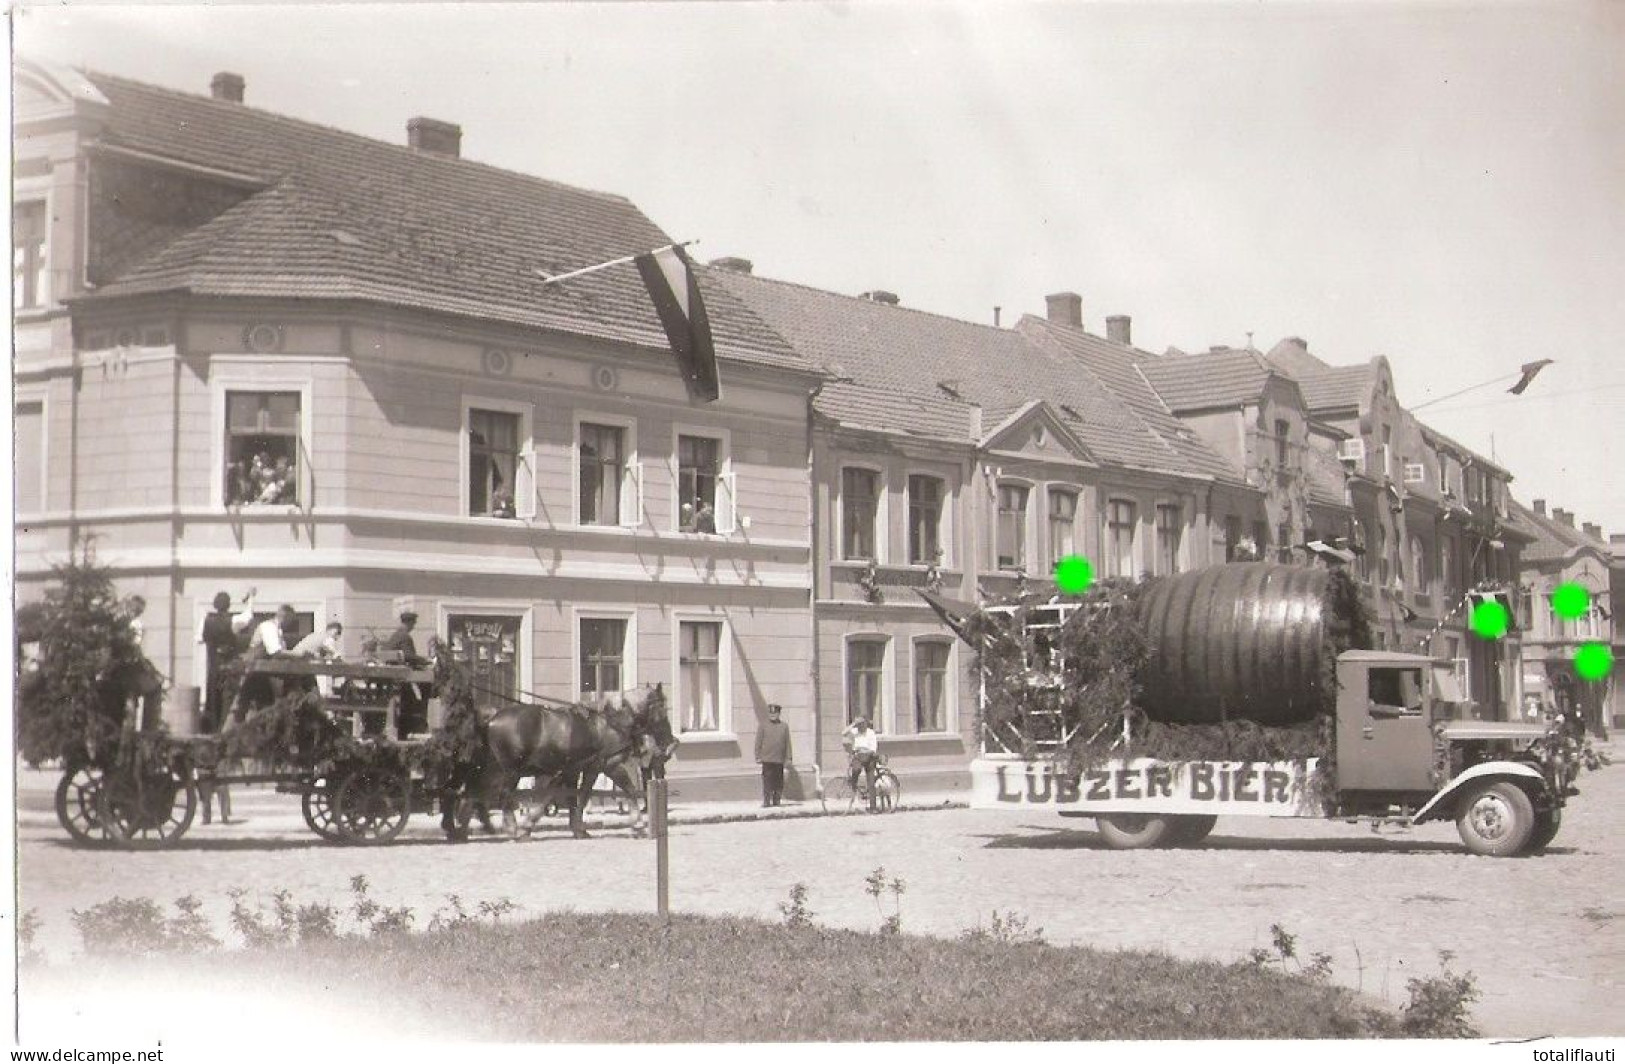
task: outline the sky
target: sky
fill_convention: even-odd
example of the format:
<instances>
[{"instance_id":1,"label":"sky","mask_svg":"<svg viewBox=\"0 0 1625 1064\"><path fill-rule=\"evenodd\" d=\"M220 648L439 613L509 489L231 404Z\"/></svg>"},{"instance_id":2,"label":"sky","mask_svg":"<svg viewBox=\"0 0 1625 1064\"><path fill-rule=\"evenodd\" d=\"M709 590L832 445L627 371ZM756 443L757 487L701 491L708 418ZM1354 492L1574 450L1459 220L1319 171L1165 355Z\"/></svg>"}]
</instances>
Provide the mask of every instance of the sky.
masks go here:
<instances>
[{"instance_id":1,"label":"sky","mask_svg":"<svg viewBox=\"0 0 1625 1064\"><path fill-rule=\"evenodd\" d=\"M745 256L760 274L843 292L896 291L907 306L985 323L1043 313L1047 292L1081 293L1087 327L1102 335L1107 314L1131 314L1135 344L1155 352L1301 337L1334 365L1388 356L1401 402L1413 408L1485 381L1500 382L1419 411L1424 421L1512 470L1515 492L1625 533L1625 361L1617 348L1625 334L1625 4L1286 3L1128 5L1004 2L461 5L28 5L14 11L14 46L24 53L205 94L216 70L243 74L248 104L400 143L414 114L460 123L465 157L627 197L699 257ZM1556 359L1522 398L1506 394L1520 363Z\"/></svg>"}]
</instances>

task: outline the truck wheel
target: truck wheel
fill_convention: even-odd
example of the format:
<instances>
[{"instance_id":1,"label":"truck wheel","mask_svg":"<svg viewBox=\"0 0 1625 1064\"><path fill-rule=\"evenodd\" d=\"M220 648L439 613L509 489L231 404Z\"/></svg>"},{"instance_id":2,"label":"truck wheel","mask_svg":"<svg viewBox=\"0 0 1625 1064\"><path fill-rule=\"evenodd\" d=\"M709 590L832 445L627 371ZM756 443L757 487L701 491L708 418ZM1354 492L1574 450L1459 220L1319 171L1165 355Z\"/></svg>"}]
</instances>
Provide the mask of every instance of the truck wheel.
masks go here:
<instances>
[{"instance_id":1,"label":"truck wheel","mask_svg":"<svg viewBox=\"0 0 1625 1064\"><path fill-rule=\"evenodd\" d=\"M1170 821L1168 817L1152 814L1103 814L1096 818L1100 834L1107 847L1116 850L1128 850L1154 847L1163 842L1169 835Z\"/></svg>"},{"instance_id":2,"label":"truck wheel","mask_svg":"<svg viewBox=\"0 0 1625 1064\"><path fill-rule=\"evenodd\" d=\"M1165 844L1172 846L1193 846L1198 844L1210 834L1216 825L1217 817L1213 815L1187 815L1172 817Z\"/></svg>"},{"instance_id":3,"label":"truck wheel","mask_svg":"<svg viewBox=\"0 0 1625 1064\"><path fill-rule=\"evenodd\" d=\"M1561 808L1555 808L1535 814L1534 827L1523 851L1528 854L1540 853L1552 842L1559 830L1561 823Z\"/></svg>"},{"instance_id":4,"label":"truck wheel","mask_svg":"<svg viewBox=\"0 0 1625 1064\"><path fill-rule=\"evenodd\" d=\"M1484 783L1470 790L1458 808L1457 823L1459 833L1466 848L1476 854L1490 856L1511 856L1521 851L1529 841L1535 828L1535 817L1530 799L1522 789L1508 781Z\"/></svg>"}]
</instances>

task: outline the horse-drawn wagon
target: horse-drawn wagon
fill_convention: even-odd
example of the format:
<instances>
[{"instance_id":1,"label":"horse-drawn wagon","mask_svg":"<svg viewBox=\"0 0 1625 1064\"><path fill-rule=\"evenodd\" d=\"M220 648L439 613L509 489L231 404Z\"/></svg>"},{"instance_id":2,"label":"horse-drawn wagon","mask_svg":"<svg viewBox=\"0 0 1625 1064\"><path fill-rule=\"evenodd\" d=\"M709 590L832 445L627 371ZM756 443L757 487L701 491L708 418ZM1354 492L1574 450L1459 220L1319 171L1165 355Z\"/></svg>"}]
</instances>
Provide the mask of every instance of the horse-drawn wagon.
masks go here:
<instances>
[{"instance_id":1,"label":"horse-drawn wagon","mask_svg":"<svg viewBox=\"0 0 1625 1064\"><path fill-rule=\"evenodd\" d=\"M138 847L160 847L176 843L194 823L200 803L232 784L273 784L279 792L300 795L303 818L312 831L328 841L357 845L387 842L398 836L412 813L429 810L454 787L458 766L473 754L448 735L440 699L429 699L429 733L401 735L399 727L405 685L433 686L435 671L399 665L270 658L248 663L244 673L284 688L271 700L251 707L246 721L217 735L184 736L126 726L115 743L67 756L54 801L59 822L74 839ZM470 804L465 799L457 813L458 826L466 828Z\"/></svg>"}]
</instances>

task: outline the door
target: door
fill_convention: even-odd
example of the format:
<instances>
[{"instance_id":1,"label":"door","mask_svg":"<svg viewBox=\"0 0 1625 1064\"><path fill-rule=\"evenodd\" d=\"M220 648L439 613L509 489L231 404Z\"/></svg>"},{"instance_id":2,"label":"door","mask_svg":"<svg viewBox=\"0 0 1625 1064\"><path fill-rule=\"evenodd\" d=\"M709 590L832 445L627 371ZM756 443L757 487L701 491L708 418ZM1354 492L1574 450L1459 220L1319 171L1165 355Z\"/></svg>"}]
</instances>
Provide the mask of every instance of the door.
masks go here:
<instances>
[{"instance_id":1,"label":"door","mask_svg":"<svg viewBox=\"0 0 1625 1064\"><path fill-rule=\"evenodd\" d=\"M500 708L519 699L518 649L521 618L514 616L453 614L448 616L448 641L453 659L468 672L472 685L475 704L482 707Z\"/></svg>"},{"instance_id":2,"label":"door","mask_svg":"<svg viewBox=\"0 0 1625 1064\"><path fill-rule=\"evenodd\" d=\"M1415 666L1373 666L1365 670L1364 698L1351 699L1352 704L1341 707L1338 732L1337 775L1339 790L1406 792L1432 792L1433 743L1422 669Z\"/></svg>"}]
</instances>

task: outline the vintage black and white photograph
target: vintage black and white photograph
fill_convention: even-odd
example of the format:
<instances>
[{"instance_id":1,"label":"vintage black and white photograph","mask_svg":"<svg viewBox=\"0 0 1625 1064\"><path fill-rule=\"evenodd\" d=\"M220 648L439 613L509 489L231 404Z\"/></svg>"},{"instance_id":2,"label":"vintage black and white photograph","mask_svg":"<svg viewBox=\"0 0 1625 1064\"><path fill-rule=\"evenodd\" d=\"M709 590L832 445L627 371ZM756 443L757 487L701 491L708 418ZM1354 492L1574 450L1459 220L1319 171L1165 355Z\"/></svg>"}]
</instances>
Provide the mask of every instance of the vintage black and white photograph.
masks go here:
<instances>
[{"instance_id":1,"label":"vintage black and white photograph","mask_svg":"<svg viewBox=\"0 0 1625 1064\"><path fill-rule=\"evenodd\" d=\"M866 1052L1105 1052L1175 1058L1197 1044L1279 1060L1314 1053L1612 1061L1625 1016L1625 476L1625 4L1602 2L832 3L14 4L11 8L11 699L13 1060L276 1060L366 1052L638 1054L689 1047L802 1060Z\"/></svg>"}]
</instances>

